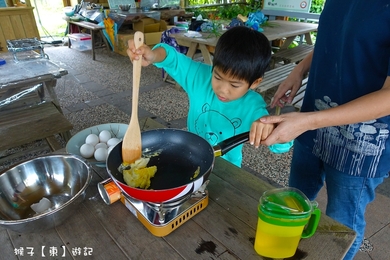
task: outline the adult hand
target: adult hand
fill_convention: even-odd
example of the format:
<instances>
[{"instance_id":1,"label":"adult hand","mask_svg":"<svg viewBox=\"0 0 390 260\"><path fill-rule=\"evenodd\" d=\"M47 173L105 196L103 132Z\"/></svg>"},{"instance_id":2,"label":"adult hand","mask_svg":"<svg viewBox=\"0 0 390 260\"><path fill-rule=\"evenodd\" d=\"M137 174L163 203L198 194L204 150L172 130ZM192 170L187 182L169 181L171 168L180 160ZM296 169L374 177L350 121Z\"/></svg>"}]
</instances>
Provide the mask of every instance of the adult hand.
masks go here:
<instances>
[{"instance_id":1,"label":"adult hand","mask_svg":"<svg viewBox=\"0 0 390 260\"><path fill-rule=\"evenodd\" d=\"M294 139L304 132L311 129L310 116L316 112L309 112L305 113L299 112L290 112L292 113L287 113L277 116L276 115L261 117L260 121L267 124L277 124L276 128L272 132L265 140L260 143L268 146L274 144L281 143L285 143L290 141Z\"/></svg>"},{"instance_id":2,"label":"adult hand","mask_svg":"<svg viewBox=\"0 0 390 260\"><path fill-rule=\"evenodd\" d=\"M289 75L279 86L277 90L274 95L273 99L270 106L272 108L276 106L283 107L285 103L286 104L291 104L291 103L297 92L302 85L303 76L299 73L298 74L298 70L293 70Z\"/></svg>"}]
</instances>

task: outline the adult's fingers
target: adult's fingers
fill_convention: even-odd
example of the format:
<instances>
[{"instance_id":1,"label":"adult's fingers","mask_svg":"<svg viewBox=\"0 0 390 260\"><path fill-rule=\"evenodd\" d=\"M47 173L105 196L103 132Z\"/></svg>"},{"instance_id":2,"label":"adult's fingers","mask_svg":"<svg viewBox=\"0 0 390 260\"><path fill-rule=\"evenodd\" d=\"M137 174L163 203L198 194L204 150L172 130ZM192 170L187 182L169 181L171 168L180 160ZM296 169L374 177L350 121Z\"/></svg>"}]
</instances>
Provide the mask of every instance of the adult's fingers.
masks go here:
<instances>
[{"instance_id":1,"label":"adult's fingers","mask_svg":"<svg viewBox=\"0 0 390 260\"><path fill-rule=\"evenodd\" d=\"M279 123L283 121L283 118L281 116L275 115L268 115L270 116L265 116L261 118L260 117L260 121L263 123L270 124L275 124Z\"/></svg>"}]
</instances>

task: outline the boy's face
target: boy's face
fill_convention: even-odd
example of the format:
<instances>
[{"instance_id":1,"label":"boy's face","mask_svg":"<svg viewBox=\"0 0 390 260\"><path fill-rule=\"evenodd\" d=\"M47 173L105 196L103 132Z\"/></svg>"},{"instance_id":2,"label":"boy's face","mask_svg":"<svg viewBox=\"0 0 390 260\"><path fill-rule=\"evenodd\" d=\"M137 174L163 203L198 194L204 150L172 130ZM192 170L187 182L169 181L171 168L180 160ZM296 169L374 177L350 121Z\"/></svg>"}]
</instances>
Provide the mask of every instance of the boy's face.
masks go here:
<instances>
[{"instance_id":1,"label":"boy's face","mask_svg":"<svg viewBox=\"0 0 390 260\"><path fill-rule=\"evenodd\" d=\"M243 80L235 78L228 74L224 74L222 71L217 68L214 68L212 78L212 87L214 92L220 101L227 102L235 100L240 98L247 93L248 90L256 88L261 81L263 79L261 78L257 80L249 87L249 83Z\"/></svg>"}]
</instances>

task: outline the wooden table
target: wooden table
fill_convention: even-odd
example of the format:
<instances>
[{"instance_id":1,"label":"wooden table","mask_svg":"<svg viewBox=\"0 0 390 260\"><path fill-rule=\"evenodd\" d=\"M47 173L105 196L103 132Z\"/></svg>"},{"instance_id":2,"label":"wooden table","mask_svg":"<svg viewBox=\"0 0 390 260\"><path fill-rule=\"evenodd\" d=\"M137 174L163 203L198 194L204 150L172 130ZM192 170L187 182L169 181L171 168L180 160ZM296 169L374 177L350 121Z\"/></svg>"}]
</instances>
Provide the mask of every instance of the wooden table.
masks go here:
<instances>
[{"instance_id":1,"label":"wooden table","mask_svg":"<svg viewBox=\"0 0 390 260\"><path fill-rule=\"evenodd\" d=\"M97 43L96 40L97 35L95 34L99 33L101 38L104 43L104 45L109 51L110 49L109 45L102 30L106 28L97 24L85 21L74 21L68 20L67 23L68 21L69 34L73 33L72 26L71 27L72 24L79 27L89 30L91 34L91 41L92 47L91 45L92 51L92 59L95 60L95 51ZM71 48L71 42L69 38L68 41L68 47Z\"/></svg>"},{"instance_id":2,"label":"wooden table","mask_svg":"<svg viewBox=\"0 0 390 260\"><path fill-rule=\"evenodd\" d=\"M0 250L3 259L17 259L14 253L15 249L24 248L27 256L26 247L33 248L37 260L43 251L48 259L50 248L57 248L59 259L72 259L72 252L77 255L79 251L83 257L86 252L86 259L245 259L264 259L257 255L253 247L257 218L257 212L258 200L264 191L273 188L270 184L220 158L216 158L215 167L209 178L210 182L207 188L209 192L209 203L207 207L168 235L161 238L152 235L121 202L116 202L110 205L106 205L99 196L96 184L109 176L103 168L94 168L93 180L88 189L86 199L77 212L63 224L54 229L34 234L20 234L0 228ZM301 241L295 259L328 259L341 259L350 246L355 237L354 231L323 215L317 231L313 237ZM163 127L151 119L143 119L140 123L142 130Z\"/></svg>"},{"instance_id":3,"label":"wooden table","mask_svg":"<svg viewBox=\"0 0 390 260\"><path fill-rule=\"evenodd\" d=\"M264 27L263 33L270 41L278 39L286 38L284 43L281 49L287 48L295 38L297 36L301 35L305 35L305 39L308 44L313 44L309 33L317 30L318 24L312 23L299 22L295 22L278 20L268 22L274 26L270 26ZM208 33L202 33L203 37L199 38L192 38L184 36L184 33L179 33L175 34L170 35L175 38L179 45L185 46L189 47L187 54L192 59L197 49L201 51L205 63L212 64L210 52L213 53L218 40L218 38Z\"/></svg>"},{"instance_id":4,"label":"wooden table","mask_svg":"<svg viewBox=\"0 0 390 260\"><path fill-rule=\"evenodd\" d=\"M152 18L156 20L164 20L167 22L169 22L171 18L175 16L187 18L191 18L193 16L193 12L186 12L185 9L151 9L148 11L144 11L140 8L130 8L130 11L122 11L119 9L110 9L108 16L112 19L117 23L118 29L124 24L129 24L140 21L143 18Z\"/></svg>"},{"instance_id":5,"label":"wooden table","mask_svg":"<svg viewBox=\"0 0 390 260\"><path fill-rule=\"evenodd\" d=\"M0 67L0 134L2 137L0 144L0 152L9 148L14 147L40 139L46 138L53 151L58 144L55 141L54 134L61 133L66 141L70 136L70 131L73 126L63 115L60 104L54 89L56 85L57 79L68 74L67 70L64 69L47 59L43 58L38 58L23 60L16 62L10 53L4 53L0 57L6 60L6 64Z\"/></svg>"}]
</instances>

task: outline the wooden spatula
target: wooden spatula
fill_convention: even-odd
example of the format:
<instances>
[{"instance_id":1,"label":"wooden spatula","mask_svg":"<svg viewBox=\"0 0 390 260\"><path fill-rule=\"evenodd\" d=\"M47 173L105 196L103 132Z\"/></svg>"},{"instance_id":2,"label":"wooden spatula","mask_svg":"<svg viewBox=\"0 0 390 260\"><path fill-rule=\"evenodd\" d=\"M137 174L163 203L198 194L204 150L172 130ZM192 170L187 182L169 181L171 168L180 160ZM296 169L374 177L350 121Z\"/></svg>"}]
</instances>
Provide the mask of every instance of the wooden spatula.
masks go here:
<instances>
[{"instance_id":1,"label":"wooden spatula","mask_svg":"<svg viewBox=\"0 0 390 260\"><path fill-rule=\"evenodd\" d=\"M129 126L124 136L122 147L122 158L123 162L129 164L134 162L141 157L142 144L141 143L141 134L138 117L138 104L140 81L142 62L142 57L138 60L133 60L133 79L132 102L132 108L131 117L130 121ZM144 40L144 36L142 32L137 31L134 35L134 39L135 47L138 48L143 45Z\"/></svg>"}]
</instances>

